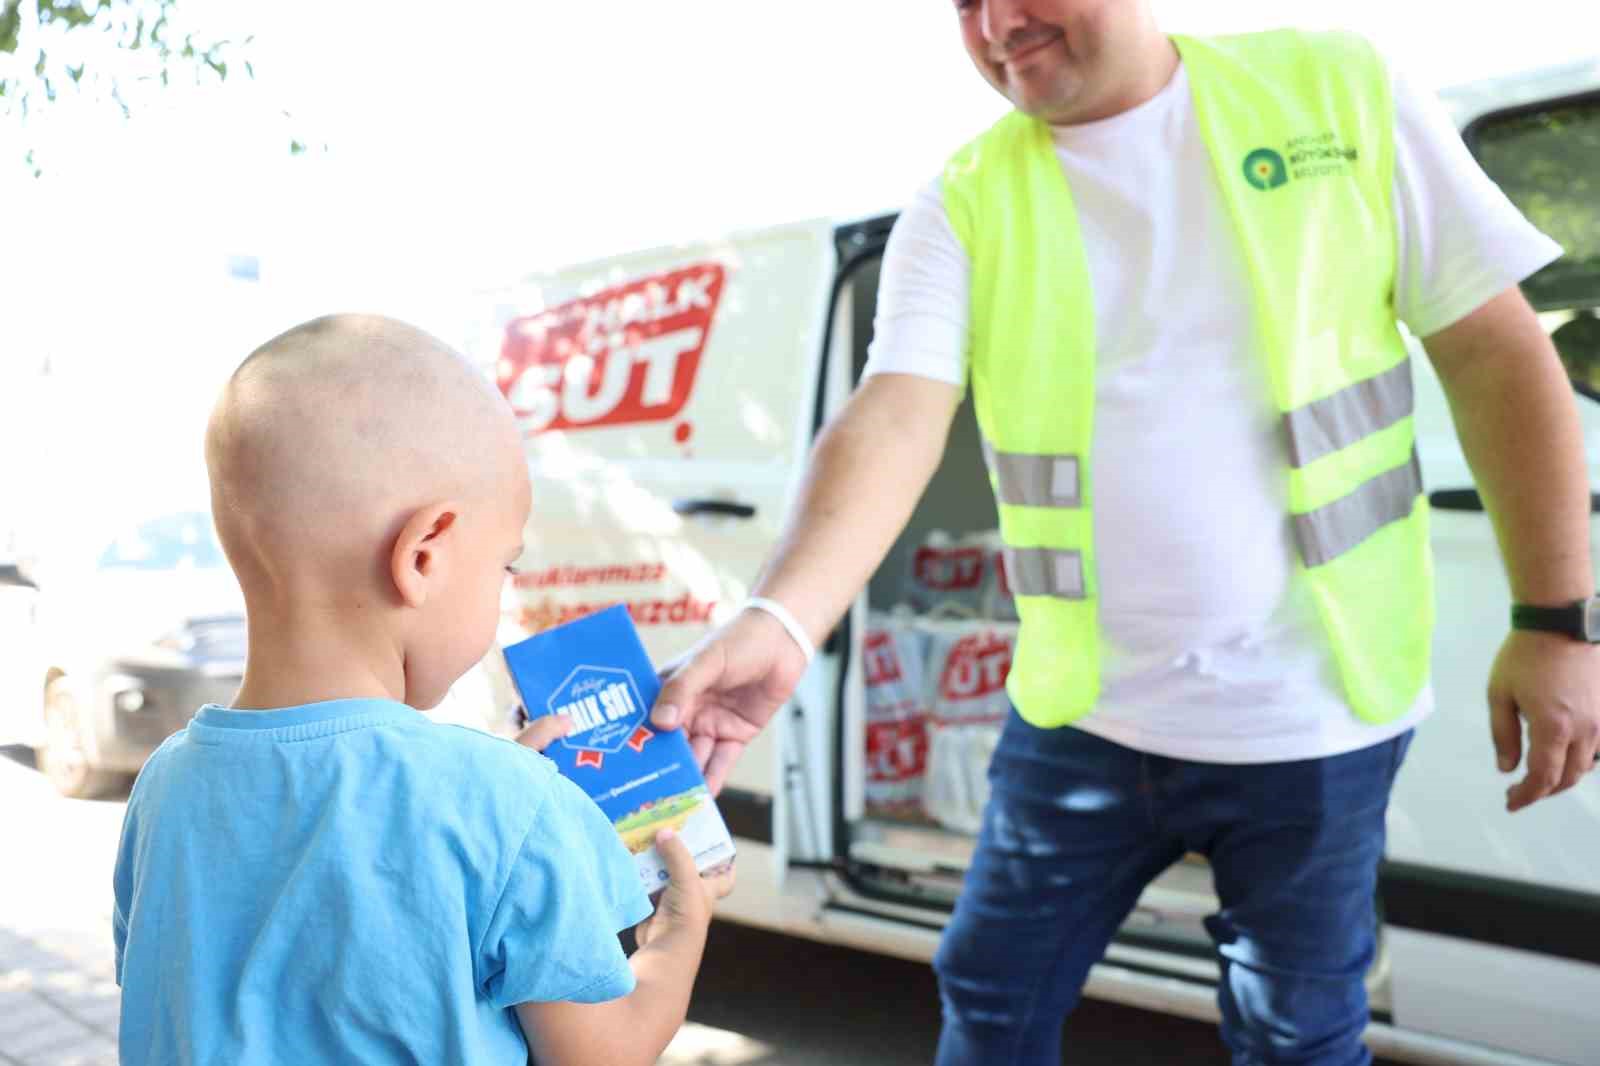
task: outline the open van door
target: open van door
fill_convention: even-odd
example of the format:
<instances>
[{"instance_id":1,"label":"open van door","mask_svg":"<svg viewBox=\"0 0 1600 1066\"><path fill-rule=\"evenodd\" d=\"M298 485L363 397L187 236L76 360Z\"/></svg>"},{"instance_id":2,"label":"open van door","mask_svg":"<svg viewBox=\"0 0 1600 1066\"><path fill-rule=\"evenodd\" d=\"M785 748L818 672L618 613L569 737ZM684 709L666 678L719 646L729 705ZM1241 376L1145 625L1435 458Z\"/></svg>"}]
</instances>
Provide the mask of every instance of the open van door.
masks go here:
<instances>
[{"instance_id":1,"label":"open van door","mask_svg":"<svg viewBox=\"0 0 1600 1066\"><path fill-rule=\"evenodd\" d=\"M987 755L997 734L1016 616L1005 608L1004 578L992 560L998 522L969 395L956 415L944 458L902 534L833 638L849 657L832 702L838 709L836 730L807 716L806 753L825 750L832 756L828 772L805 775L826 801L822 819L832 848L820 856L791 851L794 864L826 870L824 898L816 908L816 923L825 939L913 959L931 958L973 855ZM1186 859L1153 884L1089 982L1088 993L1192 1017L1214 1018L1218 970L1202 920L1217 907L1207 866ZM842 227L817 425L842 407L861 378L871 341L882 255L895 218L892 214ZM918 599L917 588L949 591L939 607Z\"/></svg>"},{"instance_id":2,"label":"open van door","mask_svg":"<svg viewBox=\"0 0 1600 1066\"><path fill-rule=\"evenodd\" d=\"M1434 652L1437 711L1422 727L1396 784L1391 811L1388 857L1379 888L1391 960L1393 1011L1397 1025L1563 1063L1597 1062L1594 1013L1600 990L1600 773L1513 816L1504 811L1504 791L1513 778L1497 773L1488 725L1486 692L1490 668L1509 627L1509 592L1491 524L1458 443L1443 392L1424 354L1415 359L1418 449L1431 501L1438 616ZM1591 492L1600 492L1600 64L1566 90L1511 108L1472 115L1463 135L1482 166L1535 225L1562 244L1566 255L1525 282L1524 290L1558 348L1571 380L1588 456ZM1591 516L1590 548L1600 559L1600 517Z\"/></svg>"},{"instance_id":3,"label":"open van door","mask_svg":"<svg viewBox=\"0 0 1600 1066\"><path fill-rule=\"evenodd\" d=\"M499 643L504 644L614 604L626 604L654 663L663 667L739 608L775 540L811 446L823 313L835 266L831 224L803 223L725 239L642 252L564 270L481 296L482 318L466 348L492 375L515 410L523 435L534 496L521 570L507 588ZM781 729L767 729L735 767L718 803L741 851L741 900L762 898L761 878L778 873L755 852L774 840L774 783L780 780ZM484 664L495 683L502 720L516 703L497 654Z\"/></svg>"}]
</instances>

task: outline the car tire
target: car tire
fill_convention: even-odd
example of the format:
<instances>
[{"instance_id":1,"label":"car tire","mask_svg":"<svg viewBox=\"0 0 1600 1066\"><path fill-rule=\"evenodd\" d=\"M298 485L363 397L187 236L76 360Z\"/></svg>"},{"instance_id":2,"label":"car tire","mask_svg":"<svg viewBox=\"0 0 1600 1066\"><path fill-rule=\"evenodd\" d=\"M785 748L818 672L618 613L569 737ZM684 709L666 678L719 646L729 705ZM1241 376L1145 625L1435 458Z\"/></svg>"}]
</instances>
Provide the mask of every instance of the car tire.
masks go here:
<instances>
[{"instance_id":1,"label":"car tire","mask_svg":"<svg viewBox=\"0 0 1600 1066\"><path fill-rule=\"evenodd\" d=\"M38 753L39 767L64 797L85 799L98 798L116 791L126 776L93 766L86 746L77 702L65 678L58 677L48 684L45 691L45 712L46 734L45 745Z\"/></svg>"}]
</instances>

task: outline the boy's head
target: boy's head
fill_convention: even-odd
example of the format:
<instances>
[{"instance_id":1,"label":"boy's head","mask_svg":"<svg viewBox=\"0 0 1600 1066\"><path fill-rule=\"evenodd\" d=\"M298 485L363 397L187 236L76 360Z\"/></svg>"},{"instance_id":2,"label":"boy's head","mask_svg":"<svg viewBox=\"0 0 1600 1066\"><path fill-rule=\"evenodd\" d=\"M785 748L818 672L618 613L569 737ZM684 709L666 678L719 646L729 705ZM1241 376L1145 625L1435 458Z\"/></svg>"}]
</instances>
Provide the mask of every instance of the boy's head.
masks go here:
<instances>
[{"instance_id":1,"label":"boy's head","mask_svg":"<svg viewBox=\"0 0 1600 1066\"><path fill-rule=\"evenodd\" d=\"M335 633L349 654L367 657L397 697L422 710L439 704L454 681L486 654L494 638L505 571L520 554L531 495L518 430L508 405L491 384L439 340L403 323L377 316L337 315L309 321L269 341L246 359L223 390L208 426L206 449L217 533L243 588L251 621L252 660L261 641L291 644L311 633Z\"/></svg>"}]
</instances>

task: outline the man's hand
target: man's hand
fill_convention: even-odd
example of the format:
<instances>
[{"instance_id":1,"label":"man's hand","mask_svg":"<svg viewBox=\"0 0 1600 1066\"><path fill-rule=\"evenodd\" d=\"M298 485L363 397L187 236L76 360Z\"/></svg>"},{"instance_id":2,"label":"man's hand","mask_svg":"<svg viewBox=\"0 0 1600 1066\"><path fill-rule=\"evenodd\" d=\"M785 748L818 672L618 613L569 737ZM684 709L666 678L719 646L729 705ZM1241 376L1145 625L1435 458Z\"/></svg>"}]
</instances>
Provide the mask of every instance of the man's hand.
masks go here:
<instances>
[{"instance_id":1,"label":"man's hand","mask_svg":"<svg viewBox=\"0 0 1600 1066\"><path fill-rule=\"evenodd\" d=\"M776 619L762 612L747 609L707 637L665 675L665 683L652 713L652 722L660 729L684 728L713 796L720 791L727 774L747 743L754 738L789 697L807 668L804 653Z\"/></svg>"},{"instance_id":2,"label":"man's hand","mask_svg":"<svg viewBox=\"0 0 1600 1066\"><path fill-rule=\"evenodd\" d=\"M1600 647L1580 643L1563 636L1527 631L1512 631L1494 663L1489 688L1491 730L1501 772L1514 772L1523 754L1521 717L1527 720L1529 741L1526 777L1507 790L1507 809L1514 812L1572 787L1587 773L1594 770L1596 753L1600 748Z\"/></svg>"}]
</instances>

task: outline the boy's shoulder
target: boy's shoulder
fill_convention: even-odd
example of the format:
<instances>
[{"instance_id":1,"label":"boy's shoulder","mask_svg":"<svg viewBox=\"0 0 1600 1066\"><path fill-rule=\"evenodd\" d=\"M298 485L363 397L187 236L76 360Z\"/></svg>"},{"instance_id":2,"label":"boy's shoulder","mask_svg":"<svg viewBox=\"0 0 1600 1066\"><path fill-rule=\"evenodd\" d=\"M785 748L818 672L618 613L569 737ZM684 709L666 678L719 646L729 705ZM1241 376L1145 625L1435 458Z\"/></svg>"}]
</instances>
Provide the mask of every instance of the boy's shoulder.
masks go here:
<instances>
[{"instance_id":1,"label":"boy's shoulder","mask_svg":"<svg viewBox=\"0 0 1600 1066\"><path fill-rule=\"evenodd\" d=\"M560 772L548 757L509 738L497 735L469 726L451 723L427 722L425 726L433 753L438 756L459 761L459 765L470 765L481 772L503 774L541 784L546 783Z\"/></svg>"},{"instance_id":2,"label":"boy's shoulder","mask_svg":"<svg viewBox=\"0 0 1600 1066\"><path fill-rule=\"evenodd\" d=\"M422 734L406 745L407 757L416 776L462 798L477 797L496 803L511 800L514 810L525 811L559 785L560 773L554 762L544 755L513 740L468 726L424 721L417 727Z\"/></svg>"}]
</instances>

